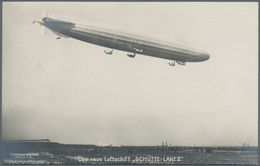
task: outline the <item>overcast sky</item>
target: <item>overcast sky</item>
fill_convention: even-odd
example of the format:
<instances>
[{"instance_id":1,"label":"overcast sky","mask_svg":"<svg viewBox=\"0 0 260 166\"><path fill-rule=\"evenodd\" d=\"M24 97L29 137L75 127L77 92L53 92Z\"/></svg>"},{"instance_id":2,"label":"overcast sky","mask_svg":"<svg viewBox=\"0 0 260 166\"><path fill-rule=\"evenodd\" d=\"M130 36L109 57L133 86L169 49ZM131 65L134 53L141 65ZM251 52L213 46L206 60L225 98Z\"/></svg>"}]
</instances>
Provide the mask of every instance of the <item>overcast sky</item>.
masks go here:
<instances>
[{"instance_id":1,"label":"overcast sky","mask_svg":"<svg viewBox=\"0 0 260 166\"><path fill-rule=\"evenodd\" d=\"M54 142L79 144L114 145L161 145L162 141L172 145L208 145L231 146L244 144L257 145L258 113L258 3L254 2L244 3L240 2L236 3L219 2L215 3L155 2L144 3L140 2L97 2L75 2L71 3L63 2L48 2L44 3L36 2L3 2L3 58L2 128L3 139L49 139ZM129 28L133 29L137 32L145 32L158 35L168 41L180 40L196 48L209 53L211 57L207 62L188 63L184 66L177 65L173 68L167 64L168 60L139 55L134 58L129 58L126 52L115 50L112 56L103 53L106 48L79 41L72 38L57 40L55 35L41 35L39 24L30 24L37 19L41 19L42 11L47 11L87 21Z\"/></svg>"}]
</instances>

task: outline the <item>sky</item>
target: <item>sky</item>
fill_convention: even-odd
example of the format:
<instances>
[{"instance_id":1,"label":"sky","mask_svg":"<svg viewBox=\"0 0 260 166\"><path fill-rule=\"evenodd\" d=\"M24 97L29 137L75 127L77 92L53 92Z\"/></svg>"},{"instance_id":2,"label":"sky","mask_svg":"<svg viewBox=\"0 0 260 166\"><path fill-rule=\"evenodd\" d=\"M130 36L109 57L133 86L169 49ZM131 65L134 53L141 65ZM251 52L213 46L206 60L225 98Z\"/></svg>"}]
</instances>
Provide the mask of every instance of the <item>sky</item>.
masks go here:
<instances>
[{"instance_id":1,"label":"sky","mask_svg":"<svg viewBox=\"0 0 260 166\"><path fill-rule=\"evenodd\" d=\"M245 143L254 146L258 144L258 52L258 3L254 2L83 2L3 2L2 77L2 139L16 140L27 139L49 139L53 142L72 144L93 144L101 146L110 145L118 146L125 145L147 145L154 146L161 145L163 141L174 146L241 146ZM137 54L135 58L129 58L126 52L114 50L113 55L103 54L106 48L69 38L56 39L56 35L42 34L39 24L31 24L34 20L41 19L42 11L48 11L75 19L133 29L137 32L142 32L160 36L166 41L179 41L210 54L210 59L203 62L188 63L184 66L177 65L173 67L168 65L171 61Z\"/></svg>"}]
</instances>

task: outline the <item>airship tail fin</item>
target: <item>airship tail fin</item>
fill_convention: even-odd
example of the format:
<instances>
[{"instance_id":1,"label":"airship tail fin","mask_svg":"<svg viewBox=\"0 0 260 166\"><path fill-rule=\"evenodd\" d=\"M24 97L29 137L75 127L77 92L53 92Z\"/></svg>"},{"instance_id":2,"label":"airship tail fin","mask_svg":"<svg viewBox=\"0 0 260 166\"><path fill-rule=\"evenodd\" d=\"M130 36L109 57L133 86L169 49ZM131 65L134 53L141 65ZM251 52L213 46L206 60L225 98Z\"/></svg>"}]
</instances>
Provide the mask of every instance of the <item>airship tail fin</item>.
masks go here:
<instances>
[{"instance_id":1,"label":"airship tail fin","mask_svg":"<svg viewBox=\"0 0 260 166\"><path fill-rule=\"evenodd\" d=\"M40 21L44 21L47 20L48 16L48 12L47 11L43 11L42 14L42 20ZM47 28L44 26L40 26L40 33L46 35L47 33Z\"/></svg>"},{"instance_id":2,"label":"airship tail fin","mask_svg":"<svg viewBox=\"0 0 260 166\"><path fill-rule=\"evenodd\" d=\"M53 13L51 13L47 11L43 11L42 14L42 20L40 21L59 21L57 20L64 22L66 22L61 20L63 19L59 17L62 17ZM45 27L46 26L41 26L40 31L41 33L45 35L49 35L50 34L55 35L59 37L68 38L68 36L62 34L57 32Z\"/></svg>"},{"instance_id":3,"label":"airship tail fin","mask_svg":"<svg viewBox=\"0 0 260 166\"><path fill-rule=\"evenodd\" d=\"M48 11L43 11L42 14L42 19L45 19L43 18L48 19L45 21L49 21L49 20L53 21L68 22L73 22L74 20L72 17L64 15L53 13L52 13Z\"/></svg>"},{"instance_id":4,"label":"airship tail fin","mask_svg":"<svg viewBox=\"0 0 260 166\"><path fill-rule=\"evenodd\" d=\"M49 12L47 11L43 11L42 14L42 19L47 18L48 18L49 14Z\"/></svg>"}]
</instances>

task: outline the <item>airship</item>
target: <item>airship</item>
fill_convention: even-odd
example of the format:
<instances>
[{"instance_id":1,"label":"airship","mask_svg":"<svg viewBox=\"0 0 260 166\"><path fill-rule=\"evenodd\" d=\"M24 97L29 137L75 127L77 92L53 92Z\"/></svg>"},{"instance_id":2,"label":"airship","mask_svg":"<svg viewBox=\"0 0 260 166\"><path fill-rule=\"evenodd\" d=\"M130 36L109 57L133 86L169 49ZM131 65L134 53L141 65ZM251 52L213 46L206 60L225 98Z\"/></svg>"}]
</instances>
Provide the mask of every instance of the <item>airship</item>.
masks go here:
<instances>
[{"instance_id":1,"label":"airship","mask_svg":"<svg viewBox=\"0 0 260 166\"><path fill-rule=\"evenodd\" d=\"M66 38L70 37L78 40L86 42L92 44L101 46L107 48L104 51L105 54L113 55L113 50L120 50L126 52L128 57L133 58L138 54L170 60L169 66L175 66L175 62L180 65L184 65L188 62L200 62L208 60L211 56L206 52L201 51L189 47L174 43L168 42L154 38L123 32L113 30L102 27L97 27L90 25L85 24L83 25L73 22L50 17L48 12L43 12L41 20L35 20L33 23L37 22L58 36L57 39Z\"/></svg>"}]
</instances>

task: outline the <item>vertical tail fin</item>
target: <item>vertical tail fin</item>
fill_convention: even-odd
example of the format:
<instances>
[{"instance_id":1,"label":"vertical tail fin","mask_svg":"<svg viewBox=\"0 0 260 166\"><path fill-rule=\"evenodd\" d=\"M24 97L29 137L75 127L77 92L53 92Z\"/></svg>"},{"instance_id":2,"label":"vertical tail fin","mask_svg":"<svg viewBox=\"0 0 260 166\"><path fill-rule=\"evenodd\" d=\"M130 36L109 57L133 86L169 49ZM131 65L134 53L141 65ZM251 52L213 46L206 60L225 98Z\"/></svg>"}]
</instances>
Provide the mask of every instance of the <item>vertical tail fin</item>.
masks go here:
<instances>
[{"instance_id":1,"label":"vertical tail fin","mask_svg":"<svg viewBox=\"0 0 260 166\"><path fill-rule=\"evenodd\" d=\"M42 11L42 19L46 17L48 17L49 13L48 11Z\"/></svg>"},{"instance_id":2,"label":"vertical tail fin","mask_svg":"<svg viewBox=\"0 0 260 166\"><path fill-rule=\"evenodd\" d=\"M47 19L49 14L48 11L43 11L42 14L42 21L46 20ZM41 26L40 29L40 33L46 35L46 30L48 29L44 26Z\"/></svg>"},{"instance_id":3,"label":"vertical tail fin","mask_svg":"<svg viewBox=\"0 0 260 166\"><path fill-rule=\"evenodd\" d=\"M45 25L48 25L44 23L46 23L50 21L57 21L61 23L64 23L65 21L62 19L60 19L60 16L53 13L51 13L47 11L43 11L42 14L42 19L40 20L35 20L32 24L36 22L40 23L40 33L45 35L50 34L54 34L60 37L67 38L69 37L65 35L55 31L48 28L47 29ZM68 22L66 23L70 23L72 26L75 24Z\"/></svg>"}]
</instances>

